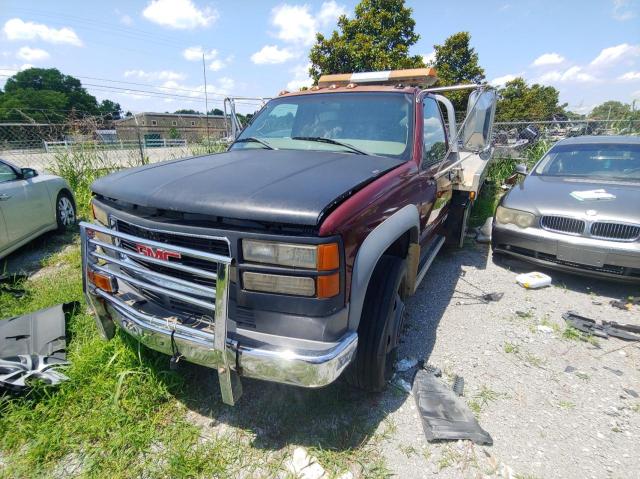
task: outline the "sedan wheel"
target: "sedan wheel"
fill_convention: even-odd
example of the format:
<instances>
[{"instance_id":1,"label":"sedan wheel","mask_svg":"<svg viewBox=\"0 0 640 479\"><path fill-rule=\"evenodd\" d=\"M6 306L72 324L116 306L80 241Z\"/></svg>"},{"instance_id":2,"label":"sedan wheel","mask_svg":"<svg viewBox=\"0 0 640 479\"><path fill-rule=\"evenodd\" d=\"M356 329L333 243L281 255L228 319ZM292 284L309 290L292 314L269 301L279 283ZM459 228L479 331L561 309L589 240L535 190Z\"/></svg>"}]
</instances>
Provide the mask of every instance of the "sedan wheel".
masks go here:
<instances>
[{"instance_id":1,"label":"sedan wheel","mask_svg":"<svg viewBox=\"0 0 640 479\"><path fill-rule=\"evenodd\" d=\"M71 199L67 194L63 193L59 195L57 203L57 221L59 230L64 230L69 227L75 224L76 216L75 207Z\"/></svg>"}]
</instances>

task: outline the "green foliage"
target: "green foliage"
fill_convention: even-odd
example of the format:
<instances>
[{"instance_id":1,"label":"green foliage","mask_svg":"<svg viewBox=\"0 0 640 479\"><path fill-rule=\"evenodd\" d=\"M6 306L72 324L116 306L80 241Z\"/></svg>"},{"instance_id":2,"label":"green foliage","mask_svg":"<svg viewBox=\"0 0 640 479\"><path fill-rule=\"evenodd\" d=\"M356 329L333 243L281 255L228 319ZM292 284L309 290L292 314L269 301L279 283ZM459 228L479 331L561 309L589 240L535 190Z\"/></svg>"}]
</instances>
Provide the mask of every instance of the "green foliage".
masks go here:
<instances>
[{"instance_id":1,"label":"green foliage","mask_svg":"<svg viewBox=\"0 0 640 479\"><path fill-rule=\"evenodd\" d=\"M558 117L566 117L565 109L567 104L559 104L559 91L553 87L536 84L529 86L523 78L516 78L506 83L499 91L499 98L496 113L496 121L518 121L522 120L533 121L541 121L552 120Z\"/></svg>"},{"instance_id":2,"label":"green foliage","mask_svg":"<svg viewBox=\"0 0 640 479\"><path fill-rule=\"evenodd\" d=\"M631 119L640 120L640 111L632 111L632 108L630 104L626 104L618 101L607 101L595 107L588 116L589 119L608 120L618 120Z\"/></svg>"},{"instance_id":3,"label":"green foliage","mask_svg":"<svg viewBox=\"0 0 640 479\"><path fill-rule=\"evenodd\" d=\"M331 36L327 38L322 34L317 34L317 40L310 53L311 68L309 74L317 82L321 74L359 72L424 67L421 55L409 56L409 48L419 40L419 35L414 32L415 22L412 17L412 9L405 6L404 0L362 0L355 8L354 18L350 19L343 15L338 20L339 32L334 30Z\"/></svg>"},{"instance_id":4,"label":"green foliage","mask_svg":"<svg viewBox=\"0 0 640 479\"><path fill-rule=\"evenodd\" d=\"M469 33L462 31L448 37L442 45L434 45L435 59L432 65L436 68L439 80L438 85L453 85L469 83L482 83L485 78L484 69L480 67L478 53L470 46L471 37ZM452 101L457 112L462 112L466 111L468 92L448 92L447 97Z\"/></svg>"},{"instance_id":5,"label":"green foliage","mask_svg":"<svg viewBox=\"0 0 640 479\"><path fill-rule=\"evenodd\" d=\"M42 122L59 121L67 116L80 116L110 113L114 120L113 112L117 111L119 118L120 105L109 100L105 100L99 105L95 97L87 92L78 79L68 75L64 75L57 69L30 68L17 73L7 80L4 94L0 95L0 121L31 121Z\"/></svg>"},{"instance_id":6,"label":"green foliage","mask_svg":"<svg viewBox=\"0 0 640 479\"><path fill-rule=\"evenodd\" d=\"M198 115L202 114L202 113L196 110L192 109L180 109L173 112L176 114L198 114Z\"/></svg>"},{"instance_id":7,"label":"green foliage","mask_svg":"<svg viewBox=\"0 0 640 479\"><path fill-rule=\"evenodd\" d=\"M98 107L99 114L103 116L106 120L116 120L121 118L122 110L120 104L107 99L104 99Z\"/></svg>"},{"instance_id":8,"label":"green foliage","mask_svg":"<svg viewBox=\"0 0 640 479\"><path fill-rule=\"evenodd\" d=\"M179 139L180 137L180 132L174 127L173 127L169 130L168 135L170 139Z\"/></svg>"}]
</instances>

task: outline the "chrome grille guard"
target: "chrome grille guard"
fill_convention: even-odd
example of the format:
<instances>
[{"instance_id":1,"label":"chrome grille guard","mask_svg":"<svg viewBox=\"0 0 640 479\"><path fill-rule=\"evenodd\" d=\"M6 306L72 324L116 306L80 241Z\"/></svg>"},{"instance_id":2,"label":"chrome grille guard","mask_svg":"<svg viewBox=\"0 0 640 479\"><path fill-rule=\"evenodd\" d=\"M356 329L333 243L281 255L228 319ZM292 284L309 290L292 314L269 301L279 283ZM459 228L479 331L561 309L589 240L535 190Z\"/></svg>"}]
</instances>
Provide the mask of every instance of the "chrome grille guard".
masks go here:
<instances>
[{"instance_id":1,"label":"chrome grille guard","mask_svg":"<svg viewBox=\"0 0 640 479\"><path fill-rule=\"evenodd\" d=\"M216 364L219 377L223 402L233 405L241 393L240 381L232 375L231 366L235 365L235 346L227 335L229 291L229 273L233 258L179 246L172 245L130 235L95 224L82 222L80 226L84 291L102 299L125 318L122 325L136 336L140 336L142 331L150 330L170 336L173 348L174 338L183 339L207 349L207 362ZM115 285L124 282L132 291L146 290L199 307L211 312L213 330L200 329L181 324L179 320L170 321L166 318L156 317L142 311L116 291L110 292L99 288L88 279L87 272L101 273L115 279ZM122 248L118 245L120 240L133 242L149 252L170 251L174 258L179 255L198 259L216 265L216 273ZM129 258L160 265L215 281L215 289L150 270L135 261L128 262ZM106 335L102 324L96 319L100 330ZM135 272L135 278L129 272Z\"/></svg>"}]
</instances>

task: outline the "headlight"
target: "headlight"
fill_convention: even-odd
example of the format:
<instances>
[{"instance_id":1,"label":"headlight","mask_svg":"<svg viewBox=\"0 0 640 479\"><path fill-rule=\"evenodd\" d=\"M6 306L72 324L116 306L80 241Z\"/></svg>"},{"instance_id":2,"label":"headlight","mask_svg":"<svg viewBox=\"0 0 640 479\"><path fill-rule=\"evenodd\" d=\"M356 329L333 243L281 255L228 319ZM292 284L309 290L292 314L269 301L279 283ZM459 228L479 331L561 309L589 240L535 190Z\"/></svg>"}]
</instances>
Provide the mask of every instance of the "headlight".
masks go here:
<instances>
[{"instance_id":1,"label":"headlight","mask_svg":"<svg viewBox=\"0 0 640 479\"><path fill-rule=\"evenodd\" d=\"M266 241L250 240L243 240L242 245L243 257L245 261L250 262L263 263L298 268L311 269L325 271L336 269L339 267L339 253L338 244L334 243L318 245L310 245L279 243Z\"/></svg>"},{"instance_id":2,"label":"headlight","mask_svg":"<svg viewBox=\"0 0 640 479\"><path fill-rule=\"evenodd\" d=\"M104 226L108 226L109 224L108 215L106 211L98 206L92 198L91 205L93 217L96 222Z\"/></svg>"},{"instance_id":3,"label":"headlight","mask_svg":"<svg viewBox=\"0 0 640 479\"><path fill-rule=\"evenodd\" d=\"M495 214L495 220L500 224L514 224L522 228L526 228L532 226L535 222L535 215L531 213L499 206L498 207Z\"/></svg>"},{"instance_id":4,"label":"headlight","mask_svg":"<svg viewBox=\"0 0 640 479\"><path fill-rule=\"evenodd\" d=\"M308 277L301 277L245 272L242 276L245 289L253 291L284 294L309 297L314 296L316 291L314 278Z\"/></svg>"}]
</instances>

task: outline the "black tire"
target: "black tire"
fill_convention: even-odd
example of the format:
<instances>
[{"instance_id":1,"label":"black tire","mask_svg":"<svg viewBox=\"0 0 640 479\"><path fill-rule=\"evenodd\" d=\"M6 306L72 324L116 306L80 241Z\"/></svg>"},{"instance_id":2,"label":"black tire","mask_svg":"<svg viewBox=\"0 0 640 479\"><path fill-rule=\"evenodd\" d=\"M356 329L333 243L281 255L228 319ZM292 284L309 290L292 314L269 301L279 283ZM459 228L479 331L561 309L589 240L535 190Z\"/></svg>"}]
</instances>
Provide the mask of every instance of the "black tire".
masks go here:
<instances>
[{"instance_id":1,"label":"black tire","mask_svg":"<svg viewBox=\"0 0 640 479\"><path fill-rule=\"evenodd\" d=\"M406 275L407 265L404 259L392 256L382 256L373 273L366 294L358 331L358 346L355 359L347 371L346 377L347 381L357 388L373 392L382 391L391 377L397 353L397 348L403 324L404 310L403 283Z\"/></svg>"},{"instance_id":2,"label":"black tire","mask_svg":"<svg viewBox=\"0 0 640 479\"><path fill-rule=\"evenodd\" d=\"M61 191L58 195L56 201L56 219L58 227L57 229L60 233L64 232L75 224L77 217L75 203L71 194L65 191Z\"/></svg>"}]
</instances>

